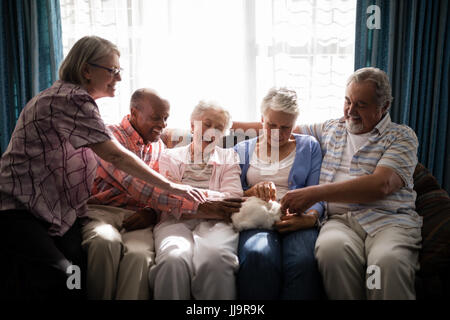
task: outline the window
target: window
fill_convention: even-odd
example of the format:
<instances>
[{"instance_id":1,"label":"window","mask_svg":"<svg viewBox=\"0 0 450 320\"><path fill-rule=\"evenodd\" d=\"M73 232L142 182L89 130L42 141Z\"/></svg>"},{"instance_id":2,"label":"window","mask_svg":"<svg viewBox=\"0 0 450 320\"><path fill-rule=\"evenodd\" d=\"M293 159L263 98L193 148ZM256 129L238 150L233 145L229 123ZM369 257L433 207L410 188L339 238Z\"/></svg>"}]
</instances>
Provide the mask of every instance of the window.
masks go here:
<instances>
[{"instance_id":1,"label":"window","mask_svg":"<svg viewBox=\"0 0 450 320\"><path fill-rule=\"evenodd\" d=\"M107 123L118 123L129 110L129 99L135 88L152 87L171 103L170 127L189 127L188 121L191 110L200 99L212 99L218 101L231 112L233 119L243 121L258 121L260 117L259 106L268 89L273 86L287 86L295 89L298 93L301 109L299 123L318 122L341 116L346 77L350 75L354 67L354 39L357 0L133 0L60 0L63 31L64 55L81 36L94 34L108 39L118 45L121 55L121 65L124 69L122 80L118 87L117 97L99 99L98 104L103 117Z\"/></svg>"}]
</instances>

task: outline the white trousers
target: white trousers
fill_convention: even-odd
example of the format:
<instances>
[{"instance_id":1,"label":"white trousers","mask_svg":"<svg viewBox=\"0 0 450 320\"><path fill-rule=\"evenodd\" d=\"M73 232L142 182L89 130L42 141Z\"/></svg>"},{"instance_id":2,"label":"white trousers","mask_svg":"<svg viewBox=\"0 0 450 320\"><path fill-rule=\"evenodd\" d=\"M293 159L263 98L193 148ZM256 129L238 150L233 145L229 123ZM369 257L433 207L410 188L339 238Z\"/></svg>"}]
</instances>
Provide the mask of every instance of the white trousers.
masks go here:
<instances>
[{"instance_id":1,"label":"white trousers","mask_svg":"<svg viewBox=\"0 0 450 320\"><path fill-rule=\"evenodd\" d=\"M87 252L87 291L88 299L99 299L142 300L151 298L148 284L148 272L150 265L154 263L154 247L152 227L128 232L120 231L124 219L131 215L134 211L108 206L88 205L88 215L92 220L82 228L83 241L82 246Z\"/></svg>"},{"instance_id":2,"label":"white trousers","mask_svg":"<svg viewBox=\"0 0 450 320\"><path fill-rule=\"evenodd\" d=\"M187 300L192 298L202 300L212 299L223 300L236 299L236 290L235 275L239 266L237 254L238 238L238 233L234 231L232 225L220 221L199 219L178 221L172 218L155 226L154 230L156 257L156 264L150 268L149 277L150 286L153 291L154 299L180 299Z\"/></svg>"},{"instance_id":3,"label":"white trousers","mask_svg":"<svg viewBox=\"0 0 450 320\"><path fill-rule=\"evenodd\" d=\"M419 268L418 257L421 244L421 228L413 228L409 229L393 226L380 231L372 237L368 235L355 219L349 213L341 215L332 215L322 228L316 241L315 254L328 298L333 299L356 299L360 300L367 299L415 299L415 273Z\"/></svg>"}]
</instances>

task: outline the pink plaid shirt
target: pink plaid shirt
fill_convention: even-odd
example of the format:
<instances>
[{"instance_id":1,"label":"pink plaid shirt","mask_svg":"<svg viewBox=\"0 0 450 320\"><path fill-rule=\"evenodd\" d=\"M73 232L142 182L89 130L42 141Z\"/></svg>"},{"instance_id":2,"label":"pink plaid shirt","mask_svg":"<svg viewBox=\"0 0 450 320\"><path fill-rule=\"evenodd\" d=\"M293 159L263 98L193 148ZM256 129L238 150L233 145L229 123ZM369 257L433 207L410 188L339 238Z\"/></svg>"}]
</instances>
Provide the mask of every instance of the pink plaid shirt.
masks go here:
<instances>
[{"instance_id":1,"label":"pink plaid shirt","mask_svg":"<svg viewBox=\"0 0 450 320\"><path fill-rule=\"evenodd\" d=\"M88 203L107 205L126 208L132 210L148 207L170 212L176 215L196 213L199 204L170 194L122 171L118 169L113 165L97 157L98 163L97 175L95 179L92 191L93 196ZM126 148L135 154L151 168L158 171L160 156L165 147L161 139L156 142L145 144L142 138L129 121L129 115L124 117L119 125L109 125L108 128L118 141Z\"/></svg>"},{"instance_id":2,"label":"pink plaid shirt","mask_svg":"<svg viewBox=\"0 0 450 320\"><path fill-rule=\"evenodd\" d=\"M38 218L50 224L48 231L49 235L63 235L73 224L77 217L85 216L87 203L95 176L97 164L91 149L85 146L113 139L100 116L97 105L87 91L76 85L57 80L50 88L46 89L29 101L21 113L7 149L1 158L0 167L0 210L17 209L26 209Z\"/></svg>"}]
</instances>

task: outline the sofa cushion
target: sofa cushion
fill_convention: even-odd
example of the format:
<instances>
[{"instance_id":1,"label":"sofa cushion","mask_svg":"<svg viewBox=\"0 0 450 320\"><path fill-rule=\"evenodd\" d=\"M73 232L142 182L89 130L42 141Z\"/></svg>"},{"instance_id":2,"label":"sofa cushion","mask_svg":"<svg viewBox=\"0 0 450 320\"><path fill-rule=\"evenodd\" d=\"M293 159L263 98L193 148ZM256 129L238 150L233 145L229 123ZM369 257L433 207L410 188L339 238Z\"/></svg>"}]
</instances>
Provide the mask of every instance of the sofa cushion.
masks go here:
<instances>
[{"instance_id":1,"label":"sofa cushion","mask_svg":"<svg viewBox=\"0 0 450 320\"><path fill-rule=\"evenodd\" d=\"M442 189L437 181L434 177L420 162L416 167L414 174L414 188L417 193L416 206L416 211L423 217L422 238L422 248L419 259L420 263L420 274L423 276L428 276L446 273L450 268L450 198L446 191Z\"/></svg>"}]
</instances>

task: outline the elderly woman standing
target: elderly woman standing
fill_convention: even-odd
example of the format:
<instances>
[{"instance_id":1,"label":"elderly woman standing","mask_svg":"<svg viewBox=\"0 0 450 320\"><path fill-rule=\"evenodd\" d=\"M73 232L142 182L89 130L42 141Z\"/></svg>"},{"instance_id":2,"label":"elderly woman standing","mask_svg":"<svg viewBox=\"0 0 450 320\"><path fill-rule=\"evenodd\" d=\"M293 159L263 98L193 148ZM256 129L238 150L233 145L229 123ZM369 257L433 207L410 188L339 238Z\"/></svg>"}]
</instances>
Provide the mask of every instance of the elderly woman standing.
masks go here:
<instances>
[{"instance_id":1,"label":"elderly woman standing","mask_svg":"<svg viewBox=\"0 0 450 320\"><path fill-rule=\"evenodd\" d=\"M0 240L2 256L1 287L4 291L0 294L10 298L61 298L69 296L79 296L82 290L68 290L85 286L79 278L84 276L84 260L81 244L80 223L86 212L86 205L95 175L97 163L94 154L113 164L118 168L170 193L194 200L204 201L203 195L191 187L174 184L156 172L150 169L138 158L113 139L101 118L95 100L104 97L114 97L116 83L121 80L119 58L120 54L116 46L102 38L93 36L82 38L74 45L61 65L59 72L60 80L30 100L21 113L7 149L1 158L0 171ZM193 203L193 212L197 206Z\"/></svg>"},{"instance_id":2,"label":"elderly woman standing","mask_svg":"<svg viewBox=\"0 0 450 320\"><path fill-rule=\"evenodd\" d=\"M323 212L323 203L317 203L304 212L291 212L281 217L281 221L275 224L276 231L255 229L241 232L239 242L239 254L240 268L238 276L239 299L316 299L321 297L321 282L314 255L314 247L318 234L316 226ZM239 154L242 169L241 180L245 196L256 196L265 200L279 200L290 190L318 184L322 157L320 146L316 139L311 136L292 134L299 113L296 92L283 88L278 89L272 88L263 100L261 107L263 130L263 134L256 138L236 144L235 149Z\"/></svg>"},{"instance_id":3,"label":"elderly woman standing","mask_svg":"<svg viewBox=\"0 0 450 320\"><path fill-rule=\"evenodd\" d=\"M239 160L233 149L223 149L216 145L230 124L229 113L216 104L201 101L195 108L191 116L191 125L194 141L186 146L165 150L160 159L159 171L174 180L203 189L209 199L222 199L231 205L227 208L212 202L210 206L194 215L184 216L175 216L163 211L160 222L154 228L156 263L149 271L150 286L153 290L155 299L232 299L236 299L235 274L238 268L238 259L237 255L238 235L229 222L230 214L239 210L241 199L227 199L227 197L242 197Z\"/></svg>"}]
</instances>

